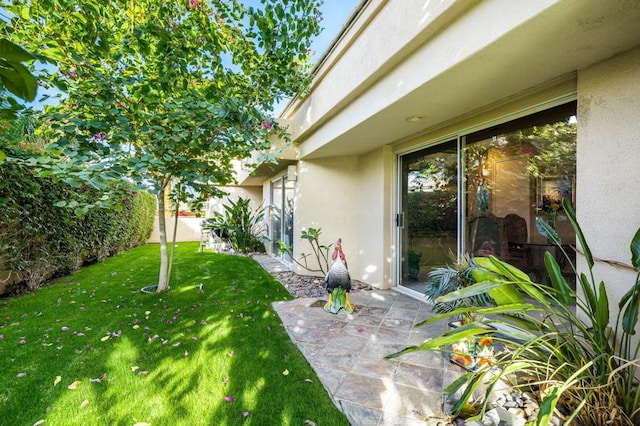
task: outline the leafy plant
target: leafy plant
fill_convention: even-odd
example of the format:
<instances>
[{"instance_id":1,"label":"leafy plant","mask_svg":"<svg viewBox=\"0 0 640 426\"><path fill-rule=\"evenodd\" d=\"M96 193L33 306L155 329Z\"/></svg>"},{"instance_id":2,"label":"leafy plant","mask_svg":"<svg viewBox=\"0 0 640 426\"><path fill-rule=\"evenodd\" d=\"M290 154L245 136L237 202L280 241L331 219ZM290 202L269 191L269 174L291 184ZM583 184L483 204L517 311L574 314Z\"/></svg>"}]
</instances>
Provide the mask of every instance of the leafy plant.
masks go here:
<instances>
[{"instance_id":1,"label":"leafy plant","mask_svg":"<svg viewBox=\"0 0 640 426\"><path fill-rule=\"evenodd\" d=\"M453 265L436 268L429 272L425 286L425 294L427 301L431 303L434 312L441 313L446 313L460 308L467 307L467 308L493 306L495 302L487 293L476 294L469 297L459 298L449 301L442 301L442 297L477 283L476 278L482 271L476 261L467 255ZM463 323L469 323L474 320L473 310L460 315Z\"/></svg>"},{"instance_id":2,"label":"leafy plant","mask_svg":"<svg viewBox=\"0 0 640 426\"><path fill-rule=\"evenodd\" d=\"M10 291L19 291L24 287L34 290L49 279L69 274L84 264L103 260L107 257L146 242L152 232L155 206L154 196L145 192L133 192L131 187L115 196L112 209L93 208L79 218L74 211L74 204L63 206L58 202L62 199L78 198L90 201L98 198L102 195L89 185L82 185L78 188L70 187L65 181L56 181L49 177L35 177L30 167L12 159L23 154L20 149L6 147L10 157L0 168L0 269L7 269L22 277Z\"/></svg>"},{"instance_id":3,"label":"leafy plant","mask_svg":"<svg viewBox=\"0 0 640 426\"><path fill-rule=\"evenodd\" d=\"M321 228L310 228L307 230L302 230L301 235L301 239L308 241L313 253L317 267L310 266L307 260L312 254L300 253L300 260L294 258L292 247L286 245L283 241L279 241L279 254L286 254L298 265L311 272L319 272L326 276L329 269L330 259L329 251L334 244L325 245L320 243L319 239L321 232Z\"/></svg>"},{"instance_id":4,"label":"leafy plant","mask_svg":"<svg viewBox=\"0 0 640 426\"><path fill-rule=\"evenodd\" d=\"M263 1L256 7L245 6L244 2L222 0L169 2L150 0L100 2L79 0L69 7L58 2L22 1L4 2L9 20L0 29L19 38L25 48L53 57L58 61L58 69L42 84L56 84L66 96L63 102L46 110L39 129L52 143L36 163L45 171L65 179L90 181L99 186L103 176L113 174L124 182L128 181L147 188L157 196L161 267L158 278L158 292L166 291L170 262L168 257L164 201L170 184L180 185L186 193L211 196L222 195L218 187L232 183L234 176L232 161L249 157L256 152L269 152L272 140L290 140L287 131L273 120L271 114L279 101L305 91L310 83L309 42L320 30L319 0L286 0ZM83 167L71 175L61 162Z\"/></svg>"},{"instance_id":5,"label":"leafy plant","mask_svg":"<svg viewBox=\"0 0 640 426\"><path fill-rule=\"evenodd\" d=\"M234 249L239 252L244 253L265 251L264 243L268 240L264 223L264 208L252 210L250 206L250 200L241 197L236 201L230 200L228 205L224 205L224 213L215 212L214 217L205 221L205 228L212 229L218 228L223 234L227 235Z\"/></svg>"},{"instance_id":6,"label":"leafy plant","mask_svg":"<svg viewBox=\"0 0 640 426\"><path fill-rule=\"evenodd\" d=\"M638 322L640 299L640 229L631 241L632 265L636 278L630 289L617 303L618 313L613 320L609 307L609 298L605 282L595 280L594 259L568 199L563 201L563 207L576 233L586 261L586 272L579 271L571 265L578 279L578 291L573 290L567 283L554 256L549 253L545 253L545 263L552 287L535 283L522 271L494 257L483 259L481 266L487 270L487 279L450 295L449 300L470 296L508 284L517 287L531 302L498 303L496 307L476 309L474 313L494 316L486 322L500 331L494 338L505 346L505 351L497 358L498 372L478 372L465 374L446 390L452 393L464 388L460 399L453 409L456 414L482 382L486 385L484 408L493 389L500 380L509 380L513 386L536 393L541 402L535 425L547 425L556 409L562 407L567 414L564 422L593 425L635 425L640 423L640 389L638 385L640 343L635 335ZM439 350L456 339L487 334L476 323L472 323L388 356L390 358L418 350ZM562 249L561 241L554 229L542 218L536 223L540 232ZM421 324L425 325L464 312L465 307L435 317Z\"/></svg>"}]
</instances>

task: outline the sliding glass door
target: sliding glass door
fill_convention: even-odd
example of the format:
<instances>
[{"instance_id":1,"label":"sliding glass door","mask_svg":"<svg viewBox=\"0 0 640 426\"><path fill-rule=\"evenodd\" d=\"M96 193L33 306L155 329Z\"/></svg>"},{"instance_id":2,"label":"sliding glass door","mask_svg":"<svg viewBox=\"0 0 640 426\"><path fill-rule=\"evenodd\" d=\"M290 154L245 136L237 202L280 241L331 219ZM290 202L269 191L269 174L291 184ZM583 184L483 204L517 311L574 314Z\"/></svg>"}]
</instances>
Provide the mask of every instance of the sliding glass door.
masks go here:
<instances>
[{"instance_id":1,"label":"sliding glass door","mask_svg":"<svg viewBox=\"0 0 640 426\"><path fill-rule=\"evenodd\" d=\"M270 207L270 238L272 246L271 249L273 254L278 253L281 241L288 248L293 249L294 198L295 192L295 181L289 179L287 174L272 181L271 186L271 195L272 203Z\"/></svg>"},{"instance_id":2,"label":"sliding glass door","mask_svg":"<svg viewBox=\"0 0 640 426\"><path fill-rule=\"evenodd\" d=\"M572 269L575 259L575 234L562 207L565 199L575 206L577 126L575 116L576 103L572 102L509 122L471 133L460 135L460 139L450 141L403 155L399 159L400 207L397 217L400 254L398 285L422 293L428 273L434 268L454 263L463 253L472 256L495 256L521 269L534 280L543 283L548 282L544 260L547 251L555 257L570 284L575 284ZM536 221L545 220L557 233L562 242L562 248L556 247L537 231Z\"/></svg>"},{"instance_id":3,"label":"sliding glass door","mask_svg":"<svg viewBox=\"0 0 640 426\"><path fill-rule=\"evenodd\" d=\"M427 148L401 157L401 211L397 217L399 227L401 231L401 247L402 257L400 285L422 293L426 276L431 269L450 263L457 254L458 168L457 141L451 141L433 148Z\"/></svg>"}]
</instances>

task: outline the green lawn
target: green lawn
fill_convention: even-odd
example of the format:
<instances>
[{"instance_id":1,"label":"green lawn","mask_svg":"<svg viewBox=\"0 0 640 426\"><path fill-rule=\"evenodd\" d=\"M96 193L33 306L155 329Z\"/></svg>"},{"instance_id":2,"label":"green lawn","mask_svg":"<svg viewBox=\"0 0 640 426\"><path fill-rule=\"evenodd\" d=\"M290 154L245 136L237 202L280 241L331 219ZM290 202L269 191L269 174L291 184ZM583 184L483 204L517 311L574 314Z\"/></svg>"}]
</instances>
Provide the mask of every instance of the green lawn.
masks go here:
<instances>
[{"instance_id":1,"label":"green lawn","mask_svg":"<svg viewBox=\"0 0 640 426\"><path fill-rule=\"evenodd\" d=\"M143 246L91 266L34 293L0 301L0 425L33 425L43 420L45 425L241 425L348 425L347 420L335 407L313 371L287 335L271 305L274 301L292 298L285 289L250 258L198 252L198 244L188 242L177 247L170 292L161 294L141 294L140 289L157 281L159 245ZM202 282L203 292L197 290Z\"/></svg>"}]
</instances>

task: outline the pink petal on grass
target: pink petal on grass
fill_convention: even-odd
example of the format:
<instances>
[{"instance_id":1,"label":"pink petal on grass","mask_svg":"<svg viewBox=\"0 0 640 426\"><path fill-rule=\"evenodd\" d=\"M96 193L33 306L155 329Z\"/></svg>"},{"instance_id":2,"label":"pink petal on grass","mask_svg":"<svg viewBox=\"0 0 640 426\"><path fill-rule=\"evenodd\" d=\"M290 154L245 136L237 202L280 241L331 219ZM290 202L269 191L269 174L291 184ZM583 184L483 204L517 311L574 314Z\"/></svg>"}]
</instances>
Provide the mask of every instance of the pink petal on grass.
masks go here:
<instances>
[{"instance_id":1,"label":"pink petal on grass","mask_svg":"<svg viewBox=\"0 0 640 426\"><path fill-rule=\"evenodd\" d=\"M26 344L26 340L22 339L19 341L20 346L21 345L22 345Z\"/></svg>"},{"instance_id":2,"label":"pink petal on grass","mask_svg":"<svg viewBox=\"0 0 640 426\"><path fill-rule=\"evenodd\" d=\"M64 326L60 328L62 329L60 330L65 331L69 331L69 327L65 326Z\"/></svg>"},{"instance_id":3,"label":"pink petal on grass","mask_svg":"<svg viewBox=\"0 0 640 426\"><path fill-rule=\"evenodd\" d=\"M224 400L228 402L233 402L234 400L234 398L230 396L226 396L225 395Z\"/></svg>"},{"instance_id":4,"label":"pink petal on grass","mask_svg":"<svg viewBox=\"0 0 640 426\"><path fill-rule=\"evenodd\" d=\"M235 354L234 350L233 352L232 350L230 353L229 351L229 356L234 356Z\"/></svg>"},{"instance_id":5,"label":"pink petal on grass","mask_svg":"<svg viewBox=\"0 0 640 426\"><path fill-rule=\"evenodd\" d=\"M243 417L248 417L250 413L248 412L250 411L246 411L242 413L243 415Z\"/></svg>"}]
</instances>

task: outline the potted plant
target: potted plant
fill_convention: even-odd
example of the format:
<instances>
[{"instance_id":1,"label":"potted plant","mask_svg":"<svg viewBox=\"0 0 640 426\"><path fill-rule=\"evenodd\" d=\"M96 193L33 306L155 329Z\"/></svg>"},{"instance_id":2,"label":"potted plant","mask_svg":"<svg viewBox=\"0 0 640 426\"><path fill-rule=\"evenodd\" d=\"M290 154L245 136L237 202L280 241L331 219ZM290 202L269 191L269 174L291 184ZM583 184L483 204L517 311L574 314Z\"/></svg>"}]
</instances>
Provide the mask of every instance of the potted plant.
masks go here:
<instances>
[{"instance_id":1,"label":"potted plant","mask_svg":"<svg viewBox=\"0 0 640 426\"><path fill-rule=\"evenodd\" d=\"M408 277L411 279L416 280L419 278L420 264L422 256L422 253L413 250L409 250L407 254L408 270Z\"/></svg>"}]
</instances>

